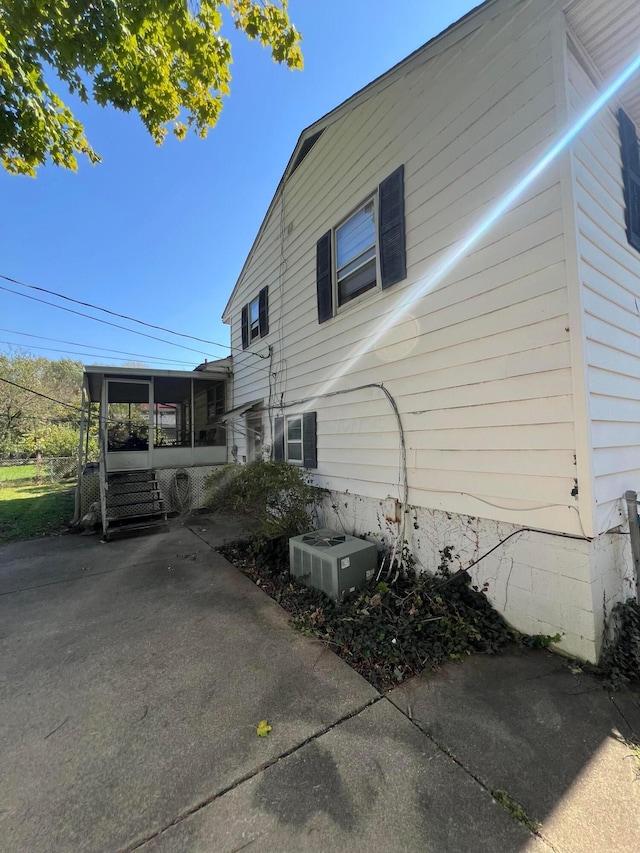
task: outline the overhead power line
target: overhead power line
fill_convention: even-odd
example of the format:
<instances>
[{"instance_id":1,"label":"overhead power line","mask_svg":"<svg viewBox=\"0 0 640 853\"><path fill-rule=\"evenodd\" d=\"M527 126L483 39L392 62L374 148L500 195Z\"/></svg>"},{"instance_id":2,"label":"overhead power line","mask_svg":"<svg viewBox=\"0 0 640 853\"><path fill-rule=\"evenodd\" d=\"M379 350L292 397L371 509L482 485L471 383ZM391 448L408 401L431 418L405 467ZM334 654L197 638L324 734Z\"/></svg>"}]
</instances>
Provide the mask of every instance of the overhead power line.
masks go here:
<instances>
[{"instance_id":1,"label":"overhead power line","mask_svg":"<svg viewBox=\"0 0 640 853\"><path fill-rule=\"evenodd\" d=\"M177 336L230 350L243 351L239 348L233 348L228 345L195 336L141 320L91 303L79 300L46 288L26 283L0 273L0 278L17 285L33 290L51 295L78 305L102 312L115 317L139 324L140 325ZM252 353L261 358L266 358L268 357L257 353Z\"/></svg>"},{"instance_id":2,"label":"overhead power line","mask_svg":"<svg viewBox=\"0 0 640 853\"><path fill-rule=\"evenodd\" d=\"M30 345L32 350L40 350L74 356L83 356L89 358L99 358L106 359L110 361L123 361L122 357L118 356L92 353L90 352L74 351L34 345ZM146 356L146 360L166 364L167 360L158 357ZM18 342L0 341L0 345L21 347L23 345ZM184 364L182 361L178 363Z\"/></svg>"},{"instance_id":3,"label":"overhead power line","mask_svg":"<svg viewBox=\"0 0 640 853\"><path fill-rule=\"evenodd\" d=\"M120 329L136 335L157 341L192 352L196 353L201 357L207 356L217 358L208 353L185 345L177 342L167 340L163 338L143 332L106 320L51 302L47 300L14 290L0 284L0 290L70 313L79 316L92 320L99 323ZM268 366L260 367L247 365L244 369L251 370L269 370ZM262 359L269 357L252 352L248 354L257 355ZM0 274L0 278L7 280L9 278Z\"/></svg>"},{"instance_id":4,"label":"overhead power line","mask_svg":"<svg viewBox=\"0 0 640 853\"><path fill-rule=\"evenodd\" d=\"M203 351L175 342L164 339L153 335L128 328L116 323L98 318L82 312L53 303L49 301L13 290L4 286L0 285L1 290L59 309L75 315L90 319L100 323L167 344L173 346L194 352L201 356L206 355ZM4 278L1 274L0 278Z\"/></svg>"},{"instance_id":5,"label":"overhead power line","mask_svg":"<svg viewBox=\"0 0 640 853\"><path fill-rule=\"evenodd\" d=\"M41 340L50 341L64 344L75 347L86 347L114 354L111 356L93 353L86 353L69 350L63 350L29 344L24 344L21 342L0 341L0 344L22 347L27 345L33 349L45 350L72 355L83 355L92 357L109 358L114 358L118 359L119 356L131 356L164 363L171 363L185 365L191 367L193 362L174 359L170 359L133 352L116 350L111 348L103 347L85 343L71 342L64 340L7 329L0 328L1 331Z\"/></svg>"},{"instance_id":6,"label":"overhead power line","mask_svg":"<svg viewBox=\"0 0 640 853\"><path fill-rule=\"evenodd\" d=\"M83 409L53 398L47 395L2 377L0 377L0 381L22 390L43 398L67 408L71 409L81 414L82 410Z\"/></svg>"}]
</instances>

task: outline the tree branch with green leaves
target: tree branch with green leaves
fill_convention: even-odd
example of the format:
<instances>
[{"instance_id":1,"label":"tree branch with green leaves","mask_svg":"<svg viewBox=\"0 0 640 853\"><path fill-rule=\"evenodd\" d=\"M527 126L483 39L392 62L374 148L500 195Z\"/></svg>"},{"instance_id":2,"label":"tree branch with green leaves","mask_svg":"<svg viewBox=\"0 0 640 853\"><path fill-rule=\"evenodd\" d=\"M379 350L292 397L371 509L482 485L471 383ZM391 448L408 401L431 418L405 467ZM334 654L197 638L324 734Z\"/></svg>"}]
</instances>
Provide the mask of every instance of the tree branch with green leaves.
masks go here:
<instances>
[{"instance_id":1,"label":"tree branch with green leaves","mask_svg":"<svg viewBox=\"0 0 640 853\"><path fill-rule=\"evenodd\" d=\"M48 161L75 171L78 155L85 155L94 164L101 159L86 138L83 125L49 84L54 74L72 95L127 112L137 112L154 141L161 145L170 129L180 140L191 130L203 139L218 120L224 97L230 93L231 41L221 35L225 11L237 29L271 49L273 60L292 69L302 68L301 36L289 19L286 0L259 3L252 0L56 0L5 0L0 7L0 160L9 173L35 176L37 168Z\"/></svg>"}]
</instances>

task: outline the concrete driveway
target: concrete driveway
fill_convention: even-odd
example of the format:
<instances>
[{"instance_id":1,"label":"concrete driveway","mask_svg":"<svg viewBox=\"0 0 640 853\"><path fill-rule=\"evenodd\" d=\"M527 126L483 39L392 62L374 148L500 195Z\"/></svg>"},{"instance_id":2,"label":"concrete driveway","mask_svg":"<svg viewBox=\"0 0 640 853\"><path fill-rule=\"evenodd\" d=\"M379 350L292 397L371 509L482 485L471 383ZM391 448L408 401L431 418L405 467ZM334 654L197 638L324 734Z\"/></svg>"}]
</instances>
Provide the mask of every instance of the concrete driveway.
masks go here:
<instances>
[{"instance_id":1,"label":"concrete driveway","mask_svg":"<svg viewBox=\"0 0 640 853\"><path fill-rule=\"evenodd\" d=\"M417 679L385 698L321 644L294 631L280 608L210 547L238 533L226 523L198 518L191 529L175 521L167 531L103 544L96 539L70 536L0 547L0 850L23 853L102 851L184 852L292 851L548 851L556 849L497 804L474 762L484 747L459 740L464 729L446 709L446 692L431 706L429 680ZM268 738L258 738L254 727L265 717L274 728ZM429 731L440 726L445 747ZM455 692L458 713L465 719L459 694ZM454 752L472 750L463 762Z\"/></svg>"}]
</instances>

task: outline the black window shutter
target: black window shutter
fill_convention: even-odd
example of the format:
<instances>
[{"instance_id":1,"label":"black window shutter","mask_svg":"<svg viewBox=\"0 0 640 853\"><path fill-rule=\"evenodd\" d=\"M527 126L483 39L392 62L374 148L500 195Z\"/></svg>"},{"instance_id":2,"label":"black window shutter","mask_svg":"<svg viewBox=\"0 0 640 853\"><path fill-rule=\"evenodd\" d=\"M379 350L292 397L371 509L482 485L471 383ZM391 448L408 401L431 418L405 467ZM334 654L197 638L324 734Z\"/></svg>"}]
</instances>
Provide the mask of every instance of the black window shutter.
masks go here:
<instances>
[{"instance_id":1,"label":"black window shutter","mask_svg":"<svg viewBox=\"0 0 640 853\"><path fill-rule=\"evenodd\" d=\"M278 462L285 462L285 433L284 431L285 421L284 417L276 417L274 421L274 459Z\"/></svg>"},{"instance_id":2,"label":"black window shutter","mask_svg":"<svg viewBox=\"0 0 640 853\"><path fill-rule=\"evenodd\" d=\"M265 287L260 290L259 297L259 331L261 339L268 334L269 329L268 318L268 287Z\"/></svg>"},{"instance_id":3,"label":"black window shutter","mask_svg":"<svg viewBox=\"0 0 640 853\"><path fill-rule=\"evenodd\" d=\"M625 204L625 214L628 242L635 248L640 251L640 154L635 125L621 108L618 113L623 170L623 177Z\"/></svg>"},{"instance_id":4,"label":"black window shutter","mask_svg":"<svg viewBox=\"0 0 640 853\"><path fill-rule=\"evenodd\" d=\"M303 463L304 467L313 469L317 468L317 423L316 412L307 412L303 414Z\"/></svg>"},{"instance_id":5,"label":"black window shutter","mask_svg":"<svg viewBox=\"0 0 640 853\"><path fill-rule=\"evenodd\" d=\"M241 320L242 344L242 348L245 349L249 346L249 329L248 318L249 306L245 304L242 309Z\"/></svg>"},{"instance_id":6,"label":"black window shutter","mask_svg":"<svg viewBox=\"0 0 640 853\"><path fill-rule=\"evenodd\" d=\"M332 262L331 261L331 230L318 240L317 245L317 265L316 269L317 277L317 292L318 322L321 324L333 316Z\"/></svg>"},{"instance_id":7,"label":"black window shutter","mask_svg":"<svg viewBox=\"0 0 640 853\"><path fill-rule=\"evenodd\" d=\"M404 165L400 167L381 183L379 187L379 240L381 279L382 288L388 288L406 277L405 215L404 208Z\"/></svg>"}]
</instances>

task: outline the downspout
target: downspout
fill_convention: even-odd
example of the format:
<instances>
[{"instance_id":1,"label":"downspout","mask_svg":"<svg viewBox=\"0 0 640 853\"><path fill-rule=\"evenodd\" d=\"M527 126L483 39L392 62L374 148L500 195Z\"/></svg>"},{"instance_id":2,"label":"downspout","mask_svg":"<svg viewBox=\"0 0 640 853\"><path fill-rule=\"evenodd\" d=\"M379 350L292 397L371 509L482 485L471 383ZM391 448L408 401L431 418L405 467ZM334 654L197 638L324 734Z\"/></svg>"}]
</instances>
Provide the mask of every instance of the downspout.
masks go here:
<instances>
[{"instance_id":1,"label":"downspout","mask_svg":"<svg viewBox=\"0 0 640 853\"><path fill-rule=\"evenodd\" d=\"M640 604L640 527L638 515L638 496L636 492L630 490L625 492L625 497L629 527L632 556L636 580L636 601Z\"/></svg>"}]
</instances>

